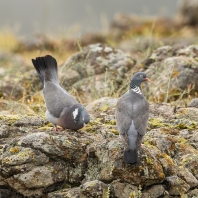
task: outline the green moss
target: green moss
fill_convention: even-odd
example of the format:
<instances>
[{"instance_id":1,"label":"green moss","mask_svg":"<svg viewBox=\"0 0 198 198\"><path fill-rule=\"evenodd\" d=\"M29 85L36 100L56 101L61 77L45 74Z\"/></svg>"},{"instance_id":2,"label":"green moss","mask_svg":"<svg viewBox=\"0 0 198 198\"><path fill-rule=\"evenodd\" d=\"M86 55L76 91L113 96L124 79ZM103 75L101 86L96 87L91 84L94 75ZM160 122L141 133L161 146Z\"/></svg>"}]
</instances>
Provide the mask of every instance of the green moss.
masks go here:
<instances>
[{"instance_id":1,"label":"green moss","mask_svg":"<svg viewBox=\"0 0 198 198\"><path fill-rule=\"evenodd\" d=\"M142 143L148 147L153 147L152 141L151 140L147 140Z\"/></svg>"},{"instance_id":2,"label":"green moss","mask_svg":"<svg viewBox=\"0 0 198 198\"><path fill-rule=\"evenodd\" d=\"M191 121L190 117L189 119L181 118L179 120L179 118L173 123L176 124L172 127L179 129L184 129L193 130L197 128L198 124L197 122L195 122Z\"/></svg>"},{"instance_id":3,"label":"green moss","mask_svg":"<svg viewBox=\"0 0 198 198\"><path fill-rule=\"evenodd\" d=\"M110 132L114 133L115 135L119 135L119 132L118 131L114 129L110 129Z\"/></svg>"},{"instance_id":4,"label":"green moss","mask_svg":"<svg viewBox=\"0 0 198 198\"><path fill-rule=\"evenodd\" d=\"M178 142L182 144L186 144L184 143L189 142L184 138L181 137L177 139Z\"/></svg>"},{"instance_id":5,"label":"green moss","mask_svg":"<svg viewBox=\"0 0 198 198\"><path fill-rule=\"evenodd\" d=\"M46 125L47 126L44 126L37 129L40 130L44 130L44 131L48 130L52 130L52 127L50 127Z\"/></svg>"},{"instance_id":6,"label":"green moss","mask_svg":"<svg viewBox=\"0 0 198 198\"><path fill-rule=\"evenodd\" d=\"M116 125L116 120L114 119L112 120L105 121L105 124Z\"/></svg>"},{"instance_id":7,"label":"green moss","mask_svg":"<svg viewBox=\"0 0 198 198\"><path fill-rule=\"evenodd\" d=\"M157 118L152 118L149 120L149 124L151 128L155 128L160 127L167 126L167 124L163 123L163 119Z\"/></svg>"},{"instance_id":8,"label":"green moss","mask_svg":"<svg viewBox=\"0 0 198 198\"><path fill-rule=\"evenodd\" d=\"M95 134L96 132L96 130L91 126L86 126L86 130L87 132Z\"/></svg>"},{"instance_id":9,"label":"green moss","mask_svg":"<svg viewBox=\"0 0 198 198\"><path fill-rule=\"evenodd\" d=\"M152 158L146 157L146 161L148 165L153 165L153 161Z\"/></svg>"},{"instance_id":10,"label":"green moss","mask_svg":"<svg viewBox=\"0 0 198 198\"><path fill-rule=\"evenodd\" d=\"M4 120L8 122L9 124L10 125L11 125L15 122L20 119L20 116L16 115L0 115L0 120Z\"/></svg>"},{"instance_id":11,"label":"green moss","mask_svg":"<svg viewBox=\"0 0 198 198\"><path fill-rule=\"evenodd\" d=\"M107 111L109 107L107 106L109 105L105 104L99 108L101 109L99 110L103 111Z\"/></svg>"}]
</instances>

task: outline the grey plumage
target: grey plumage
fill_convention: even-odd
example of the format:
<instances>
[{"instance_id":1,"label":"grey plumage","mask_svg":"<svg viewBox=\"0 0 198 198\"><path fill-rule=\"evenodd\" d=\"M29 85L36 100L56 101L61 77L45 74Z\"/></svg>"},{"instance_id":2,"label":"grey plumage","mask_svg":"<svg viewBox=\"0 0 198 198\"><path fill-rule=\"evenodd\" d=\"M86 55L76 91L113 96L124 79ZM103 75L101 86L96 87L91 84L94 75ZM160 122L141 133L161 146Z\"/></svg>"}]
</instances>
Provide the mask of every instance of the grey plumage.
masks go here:
<instances>
[{"instance_id":1,"label":"grey plumage","mask_svg":"<svg viewBox=\"0 0 198 198\"><path fill-rule=\"evenodd\" d=\"M47 119L55 125L55 128L57 124L58 125L64 128L75 130L77 130L81 128L90 121L90 116L82 105L64 89L59 85L58 80L58 73L57 62L52 56L48 55L44 57L37 57L36 59L32 59L32 62L43 85L43 92L46 105L47 109L46 114Z\"/></svg>"},{"instance_id":2,"label":"grey plumage","mask_svg":"<svg viewBox=\"0 0 198 198\"><path fill-rule=\"evenodd\" d=\"M124 152L124 162L130 164L136 163L138 160L138 150L141 144L142 139L146 132L147 125L149 112L149 104L148 102L142 94L140 86L141 83L145 81L150 81L148 80L150 79L146 78L146 74L142 72L137 72L133 77L130 84L130 89L125 94L121 96L117 103L116 108L116 124L122 141L125 149Z\"/></svg>"}]
</instances>

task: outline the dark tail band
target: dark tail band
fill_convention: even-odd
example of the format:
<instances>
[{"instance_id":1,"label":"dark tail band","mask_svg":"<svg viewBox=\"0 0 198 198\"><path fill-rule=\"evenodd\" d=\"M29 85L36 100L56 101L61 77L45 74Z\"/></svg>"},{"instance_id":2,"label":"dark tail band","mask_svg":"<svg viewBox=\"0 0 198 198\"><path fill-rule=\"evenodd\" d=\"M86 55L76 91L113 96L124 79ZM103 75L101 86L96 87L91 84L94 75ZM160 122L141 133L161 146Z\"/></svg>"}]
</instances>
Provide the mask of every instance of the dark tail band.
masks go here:
<instances>
[{"instance_id":1,"label":"dark tail band","mask_svg":"<svg viewBox=\"0 0 198 198\"><path fill-rule=\"evenodd\" d=\"M36 59L32 59L32 62L42 83L44 87L44 83L46 82L49 81L56 82L54 83L58 82L57 65L57 63L55 59L51 56L49 55L44 56L46 57L37 57Z\"/></svg>"},{"instance_id":2,"label":"dark tail band","mask_svg":"<svg viewBox=\"0 0 198 198\"><path fill-rule=\"evenodd\" d=\"M137 163L138 159L138 154L137 149L131 150L133 149L129 149L127 152L125 149L124 154L124 162L128 164L132 164Z\"/></svg>"}]
</instances>

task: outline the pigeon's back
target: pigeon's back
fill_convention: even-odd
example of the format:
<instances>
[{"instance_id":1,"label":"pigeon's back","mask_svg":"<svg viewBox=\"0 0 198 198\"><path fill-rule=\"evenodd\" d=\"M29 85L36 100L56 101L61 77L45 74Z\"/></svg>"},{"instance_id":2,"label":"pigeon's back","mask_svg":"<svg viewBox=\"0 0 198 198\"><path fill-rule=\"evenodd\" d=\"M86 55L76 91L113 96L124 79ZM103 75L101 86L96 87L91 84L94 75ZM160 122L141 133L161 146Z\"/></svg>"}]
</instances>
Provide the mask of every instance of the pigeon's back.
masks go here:
<instances>
[{"instance_id":1,"label":"pigeon's back","mask_svg":"<svg viewBox=\"0 0 198 198\"><path fill-rule=\"evenodd\" d=\"M72 105L77 104L78 104L77 100L74 98L58 84L52 82L49 82L45 83L45 88L44 86L43 92L45 100L45 101L48 111L56 117L58 118L62 112L64 108L70 108Z\"/></svg>"},{"instance_id":2,"label":"pigeon's back","mask_svg":"<svg viewBox=\"0 0 198 198\"><path fill-rule=\"evenodd\" d=\"M145 97L143 95L136 93L131 90L130 90L123 95L122 95L118 101L116 111L116 116L118 124L118 130L122 133L126 133L130 127L131 123L132 119L134 123L136 129L140 135L144 135L146 131L149 113L149 104Z\"/></svg>"}]
</instances>

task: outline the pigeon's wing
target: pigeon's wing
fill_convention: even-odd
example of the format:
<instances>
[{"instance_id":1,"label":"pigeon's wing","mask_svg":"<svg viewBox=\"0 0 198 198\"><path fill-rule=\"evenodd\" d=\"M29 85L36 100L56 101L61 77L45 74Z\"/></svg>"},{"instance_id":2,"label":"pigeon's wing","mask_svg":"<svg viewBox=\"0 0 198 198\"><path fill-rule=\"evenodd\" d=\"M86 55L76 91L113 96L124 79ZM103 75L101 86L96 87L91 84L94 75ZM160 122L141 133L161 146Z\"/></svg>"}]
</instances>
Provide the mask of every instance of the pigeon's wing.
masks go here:
<instances>
[{"instance_id":1,"label":"pigeon's wing","mask_svg":"<svg viewBox=\"0 0 198 198\"><path fill-rule=\"evenodd\" d=\"M137 101L133 103L133 112L132 117L135 127L135 128L140 136L144 136L146 132L148 122L149 112L149 104L147 100L143 97L141 100L137 100Z\"/></svg>"},{"instance_id":2,"label":"pigeon's wing","mask_svg":"<svg viewBox=\"0 0 198 198\"><path fill-rule=\"evenodd\" d=\"M126 95L123 95L118 101L116 107L116 123L118 130L120 134L120 137L126 150L130 149L129 148L128 141L128 137L127 133L130 128L131 122L132 124L132 119L130 113L132 109L132 105L130 104L127 105L124 101L125 101L126 97Z\"/></svg>"},{"instance_id":3,"label":"pigeon's wing","mask_svg":"<svg viewBox=\"0 0 198 198\"><path fill-rule=\"evenodd\" d=\"M77 103L78 103L67 91L62 88L59 84L51 82L47 81L49 82L46 82L43 91L44 96L46 105L48 110L51 114L57 118L60 117L61 112L67 108L69 109L71 106Z\"/></svg>"},{"instance_id":4,"label":"pigeon's wing","mask_svg":"<svg viewBox=\"0 0 198 198\"><path fill-rule=\"evenodd\" d=\"M120 98L117 103L116 108L116 122L119 133L122 135L126 134L130 127L132 120L132 118L130 114L131 114L132 109L132 105L130 104L126 104L125 99L126 98L123 94L123 97Z\"/></svg>"},{"instance_id":5,"label":"pigeon's wing","mask_svg":"<svg viewBox=\"0 0 198 198\"><path fill-rule=\"evenodd\" d=\"M116 111L116 120L118 129L120 133L120 135L125 136L131 126L131 124L134 124L135 128L138 133L139 136L143 136L146 132L147 125L149 112L149 104L147 100L142 96L138 98L136 96L138 95L132 94L128 92L119 99L117 104Z\"/></svg>"}]
</instances>

